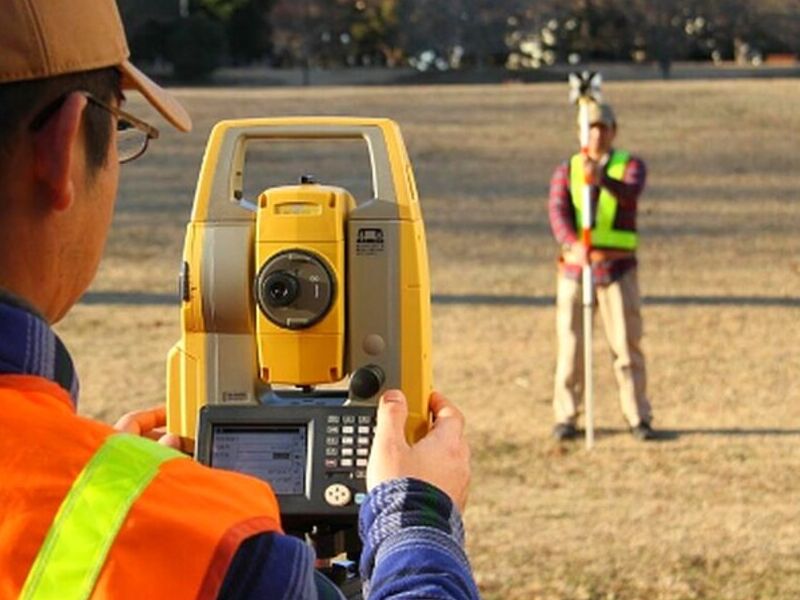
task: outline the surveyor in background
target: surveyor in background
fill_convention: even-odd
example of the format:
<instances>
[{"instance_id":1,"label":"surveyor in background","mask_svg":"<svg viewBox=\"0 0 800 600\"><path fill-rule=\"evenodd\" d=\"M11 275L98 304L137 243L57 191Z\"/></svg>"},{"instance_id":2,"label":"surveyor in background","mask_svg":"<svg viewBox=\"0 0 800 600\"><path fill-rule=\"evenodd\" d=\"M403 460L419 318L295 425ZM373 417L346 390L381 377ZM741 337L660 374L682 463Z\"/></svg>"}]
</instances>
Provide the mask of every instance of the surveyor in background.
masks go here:
<instances>
[{"instance_id":1,"label":"surveyor in background","mask_svg":"<svg viewBox=\"0 0 800 600\"><path fill-rule=\"evenodd\" d=\"M315 572L313 551L300 540L282 535L276 498L268 484L239 474L205 468L172 448L76 415L78 380L69 352L51 329L81 297L95 274L111 222L120 165L141 155L158 131L123 110L123 89L137 89L176 129L188 130L192 122L179 103L130 64L123 30L114 0L9 0L3 4L0 27L0 363L0 598L301 598L338 597L340 592ZM466 500L469 469L461 414L438 393L430 399L435 422L429 435L410 448L402 435L408 406L401 392L391 391L382 398L368 477L369 496L360 513L365 546L361 569L374 597L477 598L464 549L460 513ZM123 427L147 434L162 424L163 410L126 418Z\"/></svg>"},{"instance_id":2,"label":"surveyor in background","mask_svg":"<svg viewBox=\"0 0 800 600\"><path fill-rule=\"evenodd\" d=\"M645 185L646 167L642 160L614 147L618 124L609 104L592 103L589 108L590 137L587 152L576 154L556 168L550 183L549 216L552 232L561 249L559 264L557 296L557 327L558 350L553 403L556 424L552 434L558 441L577 437L576 423L583 391L584 374L583 353L583 323L581 311L581 270L588 260L591 264L598 308L612 355L622 412L635 438L643 440L653 439L651 407L646 395L645 359L641 349L642 327L636 253L638 242L636 223L638 202ZM593 183L593 204L592 247L588 255L580 238L583 185L587 179Z\"/></svg>"}]
</instances>

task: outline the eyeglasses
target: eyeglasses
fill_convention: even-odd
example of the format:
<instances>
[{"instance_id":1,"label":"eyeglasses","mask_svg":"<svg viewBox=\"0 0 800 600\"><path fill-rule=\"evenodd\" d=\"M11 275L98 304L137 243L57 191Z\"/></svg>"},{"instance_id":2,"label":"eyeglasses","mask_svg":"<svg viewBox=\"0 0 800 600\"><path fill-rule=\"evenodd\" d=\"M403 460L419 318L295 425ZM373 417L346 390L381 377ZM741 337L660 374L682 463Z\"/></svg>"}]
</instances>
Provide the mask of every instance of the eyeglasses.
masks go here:
<instances>
[{"instance_id":1,"label":"eyeglasses","mask_svg":"<svg viewBox=\"0 0 800 600\"><path fill-rule=\"evenodd\" d=\"M88 92L82 92L88 101L106 110L117 118L117 146L119 163L123 164L134 160L142 155L147 149L150 140L159 138L159 133L156 128L128 113L96 98Z\"/></svg>"},{"instance_id":2,"label":"eyeglasses","mask_svg":"<svg viewBox=\"0 0 800 600\"><path fill-rule=\"evenodd\" d=\"M83 96L92 104L105 110L113 115L116 119L117 140L118 162L122 164L132 161L139 157L147 150L150 140L159 138L159 133L156 128L124 111L98 99L90 93L85 91L79 91ZM40 129L46 122L63 104L66 99L66 94L41 111L31 122L30 129L34 131Z\"/></svg>"}]
</instances>

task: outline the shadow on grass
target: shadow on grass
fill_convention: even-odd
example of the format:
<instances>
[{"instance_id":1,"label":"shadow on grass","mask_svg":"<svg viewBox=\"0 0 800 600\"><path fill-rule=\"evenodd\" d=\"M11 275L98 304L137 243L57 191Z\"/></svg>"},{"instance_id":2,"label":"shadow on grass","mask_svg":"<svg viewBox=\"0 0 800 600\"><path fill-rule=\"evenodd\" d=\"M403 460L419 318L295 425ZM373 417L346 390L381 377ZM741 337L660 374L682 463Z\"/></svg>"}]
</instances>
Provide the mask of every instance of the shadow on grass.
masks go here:
<instances>
[{"instance_id":1,"label":"shadow on grass","mask_svg":"<svg viewBox=\"0 0 800 600\"><path fill-rule=\"evenodd\" d=\"M786 297L752 296L679 295L675 296L643 296L644 305L669 306L755 306L800 307L800 298ZM555 296L496 295L473 295L433 294L432 298L433 304L452 305L461 304L472 305L520 306L555 306Z\"/></svg>"},{"instance_id":2,"label":"shadow on grass","mask_svg":"<svg viewBox=\"0 0 800 600\"><path fill-rule=\"evenodd\" d=\"M656 431L660 438L667 440L674 440L682 437L697 436L750 437L770 436L787 437L800 437L800 429L782 428L690 428L686 429L667 429Z\"/></svg>"},{"instance_id":3,"label":"shadow on grass","mask_svg":"<svg viewBox=\"0 0 800 600\"><path fill-rule=\"evenodd\" d=\"M742 306L765 307L800 307L800 298L759 296L699 296L645 296L642 301L646 305L669 306ZM554 306L556 299L552 296L461 294L433 294L432 299L433 304L444 305L524 306ZM81 298L81 303L89 305L178 305L177 293L153 293L133 291L90 291Z\"/></svg>"},{"instance_id":4,"label":"shadow on grass","mask_svg":"<svg viewBox=\"0 0 800 600\"><path fill-rule=\"evenodd\" d=\"M800 437L800 429L791 428L686 428L684 429L655 429L653 438L643 443L665 442L677 440L684 437L699 436L738 437L760 437L764 436L787 437ZM595 428L595 439L620 436L631 436L630 430L626 428ZM582 442L585 437L585 430L579 428L577 436L573 439L562 443Z\"/></svg>"}]
</instances>

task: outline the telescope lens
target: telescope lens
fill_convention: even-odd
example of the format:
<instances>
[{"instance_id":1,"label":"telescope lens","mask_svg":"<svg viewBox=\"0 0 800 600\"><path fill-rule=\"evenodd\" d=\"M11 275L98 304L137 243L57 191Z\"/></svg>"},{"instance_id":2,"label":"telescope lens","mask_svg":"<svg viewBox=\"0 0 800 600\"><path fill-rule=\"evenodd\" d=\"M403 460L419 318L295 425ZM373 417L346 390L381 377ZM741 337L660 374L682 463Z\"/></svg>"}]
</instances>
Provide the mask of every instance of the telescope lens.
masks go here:
<instances>
[{"instance_id":1,"label":"telescope lens","mask_svg":"<svg viewBox=\"0 0 800 600\"><path fill-rule=\"evenodd\" d=\"M299 285L296 277L289 273L284 271L279 271L268 276L264 282L264 287L266 291L267 300L267 304L274 307L283 307L292 304L298 296L299 289Z\"/></svg>"},{"instance_id":2,"label":"telescope lens","mask_svg":"<svg viewBox=\"0 0 800 600\"><path fill-rule=\"evenodd\" d=\"M325 316L333 305L336 281L323 260L314 253L303 249L293 248L274 255L260 267L253 290L258 307L264 316L275 325L284 329L295 330L305 329L311 327Z\"/></svg>"}]
</instances>

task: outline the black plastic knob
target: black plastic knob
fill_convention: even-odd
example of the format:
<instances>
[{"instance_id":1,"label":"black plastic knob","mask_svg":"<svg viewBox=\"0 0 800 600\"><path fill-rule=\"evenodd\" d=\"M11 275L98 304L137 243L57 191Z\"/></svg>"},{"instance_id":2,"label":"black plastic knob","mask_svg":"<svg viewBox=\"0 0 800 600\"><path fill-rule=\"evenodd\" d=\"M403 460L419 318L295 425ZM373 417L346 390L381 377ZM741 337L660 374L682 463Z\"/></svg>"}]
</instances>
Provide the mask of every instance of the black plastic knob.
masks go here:
<instances>
[{"instance_id":1,"label":"black plastic knob","mask_svg":"<svg viewBox=\"0 0 800 600\"><path fill-rule=\"evenodd\" d=\"M382 369L378 365L370 364L356 370L351 377L350 386L350 392L352 396L361 399L368 399L373 397L379 392L385 381L385 375Z\"/></svg>"}]
</instances>

